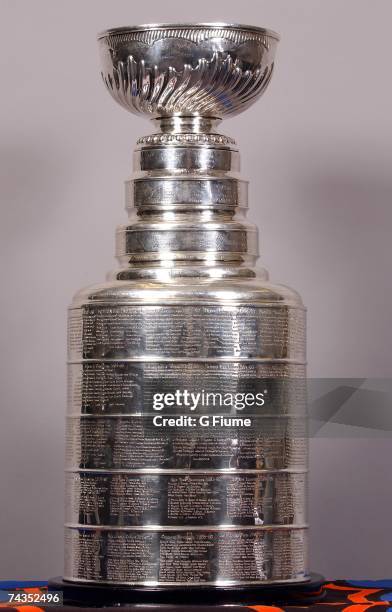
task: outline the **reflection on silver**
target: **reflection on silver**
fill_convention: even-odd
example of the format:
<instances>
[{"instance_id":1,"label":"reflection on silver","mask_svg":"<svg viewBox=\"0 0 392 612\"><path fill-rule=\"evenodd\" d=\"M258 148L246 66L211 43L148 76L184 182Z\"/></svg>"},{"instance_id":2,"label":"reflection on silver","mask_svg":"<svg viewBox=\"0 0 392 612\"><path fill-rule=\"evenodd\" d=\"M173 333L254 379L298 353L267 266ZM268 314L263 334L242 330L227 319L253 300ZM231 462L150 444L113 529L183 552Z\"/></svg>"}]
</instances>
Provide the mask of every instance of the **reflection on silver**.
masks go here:
<instances>
[{"instance_id":1,"label":"reflection on silver","mask_svg":"<svg viewBox=\"0 0 392 612\"><path fill-rule=\"evenodd\" d=\"M67 418L65 579L95 583L152 585L277 583L307 581L307 479L308 461L305 374L305 320L302 302L296 291L269 282L267 271L254 267L258 254L258 229L247 221L247 182L240 177L240 159L234 140L216 131L220 119L243 111L263 93L272 75L278 35L260 28L223 24L144 26L111 30L99 36L103 80L114 99L130 111L152 117L159 131L139 139L134 156L134 174L126 183L127 223L117 228L116 255L121 267L105 283L80 291L72 302L69 318L69 385ZM265 394L265 403L259 407L202 405L192 414L250 418L251 426L204 427L200 425L169 428L154 425L153 394L172 392L176 389L220 394ZM168 417L189 414L184 406L175 405L161 413Z\"/></svg>"}]
</instances>

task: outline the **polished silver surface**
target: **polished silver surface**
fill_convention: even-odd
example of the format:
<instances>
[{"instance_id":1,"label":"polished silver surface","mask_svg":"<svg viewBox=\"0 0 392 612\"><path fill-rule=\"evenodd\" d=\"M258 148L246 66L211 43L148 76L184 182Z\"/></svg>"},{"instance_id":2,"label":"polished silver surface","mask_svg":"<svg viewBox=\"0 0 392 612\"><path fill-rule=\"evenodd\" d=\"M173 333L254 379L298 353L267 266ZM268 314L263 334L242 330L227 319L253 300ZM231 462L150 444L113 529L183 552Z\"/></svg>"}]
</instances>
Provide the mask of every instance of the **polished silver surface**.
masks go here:
<instances>
[{"instance_id":1,"label":"polished silver surface","mask_svg":"<svg viewBox=\"0 0 392 612\"><path fill-rule=\"evenodd\" d=\"M87 525L124 527L148 526L154 529L170 527L179 527L236 526L306 525L306 513L302 503L306 490L306 474L279 471L264 473L230 473L212 472L196 473L182 469L171 473L148 473L105 471L90 470L67 474L66 483L68 494L66 510L66 525Z\"/></svg>"},{"instance_id":2,"label":"polished silver surface","mask_svg":"<svg viewBox=\"0 0 392 612\"><path fill-rule=\"evenodd\" d=\"M111 29L98 36L103 68L102 76L109 91L116 101L132 112L156 116L175 113L186 115L195 114L222 118L240 112L252 104L264 91L272 75L275 53L278 37L274 32L250 26L223 24L157 24L148 26Z\"/></svg>"},{"instance_id":3,"label":"polished silver surface","mask_svg":"<svg viewBox=\"0 0 392 612\"><path fill-rule=\"evenodd\" d=\"M93 583L151 585L280 583L307 581L307 487L308 455L305 372L305 312L299 295L291 289L269 282L267 270L255 266L259 251L257 228L246 219L248 204L247 182L240 176L240 155L233 139L217 131L221 119L243 110L262 94L272 74L277 34L260 28L222 24L167 24L113 29L99 36L104 81L113 97L129 110L152 117L156 132L139 138L133 159L134 173L126 183L127 222L117 228L116 252L120 267L109 275L107 282L79 291L70 306L68 343L69 373L67 422L65 576L69 580Z\"/></svg>"},{"instance_id":4,"label":"polished silver surface","mask_svg":"<svg viewBox=\"0 0 392 612\"><path fill-rule=\"evenodd\" d=\"M64 534L67 547L64 579L73 581L76 574L82 582L111 584L115 583L152 586L167 585L185 586L191 584L227 585L281 582L293 582L293 575L303 580L296 569L306 566L306 531L300 528L260 529L243 528L218 530L168 530L164 531L104 529L84 529L67 527Z\"/></svg>"},{"instance_id":5,"label":"polished silver surface","mask_svg":"<svg viewBox=\"0 0 392 612\"><path fill-rule=\"evenodd\" d=\"M68 416L66 452L66 468L70 470L90 469L95 470L144 470L148 472L181 469L204 470L208 469L262 471L277 470L300 471L306 469L307 457L307 431L305 419L300 417L280 418L263 416L250 417L252 423L250 429L235 425L223 427L185 427L180 424L174 428L155 427L152 422L153 415L111 414L103 417L97 412L92 414Z\"/></svg>"},{"instance_id":6,"label":"polished silver surface","mask_svg":"<svg viewBox=\"0 0 392 612\"><path fill-rule=\"evenodd\" d=\"M299 575L298 568L306 567L306 530L299 528L254 529L246 528L236 528L177 530L158 531L147 529L130 530L66 527L65 532L66 549L65 580L75 580L76 575L81 582L154 586L219 585L230 585L291 582L303 579L303 575Z\"/></svg>"}]
</instances>

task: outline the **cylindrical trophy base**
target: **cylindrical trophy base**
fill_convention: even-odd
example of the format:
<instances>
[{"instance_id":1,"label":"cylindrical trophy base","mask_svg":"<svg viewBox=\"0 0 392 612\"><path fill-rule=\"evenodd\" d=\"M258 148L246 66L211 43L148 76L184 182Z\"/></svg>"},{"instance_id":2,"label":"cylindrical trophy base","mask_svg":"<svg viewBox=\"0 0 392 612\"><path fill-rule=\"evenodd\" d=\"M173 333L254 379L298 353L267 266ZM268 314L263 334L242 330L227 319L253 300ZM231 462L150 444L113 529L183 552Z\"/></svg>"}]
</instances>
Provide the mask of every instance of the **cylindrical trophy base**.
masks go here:
<instances>
[{"instance_id":1,"label":"cylindrical trophy base","mask_svg":"<svg viewBox=\"0 0 392 612\"><path fill-rule=\"evenodd\" d=\"M63 591L64 605L73 605L83 607L106 607L124 605L140 604L155 606L161 604L164 610L168 604L172 610L174 606L187 606L186 610L198 609L202 606L231 605L237 604L241 606L270 604L281 605L309 605L321 600L324 595L324 578L318 574L311 573L308 581L299 583L258 585L250 586L194 586L190 585L186 587L138 587L95 585L67 581L59 577L49 580L49 590Z\"/></svg>"}]
</instances>

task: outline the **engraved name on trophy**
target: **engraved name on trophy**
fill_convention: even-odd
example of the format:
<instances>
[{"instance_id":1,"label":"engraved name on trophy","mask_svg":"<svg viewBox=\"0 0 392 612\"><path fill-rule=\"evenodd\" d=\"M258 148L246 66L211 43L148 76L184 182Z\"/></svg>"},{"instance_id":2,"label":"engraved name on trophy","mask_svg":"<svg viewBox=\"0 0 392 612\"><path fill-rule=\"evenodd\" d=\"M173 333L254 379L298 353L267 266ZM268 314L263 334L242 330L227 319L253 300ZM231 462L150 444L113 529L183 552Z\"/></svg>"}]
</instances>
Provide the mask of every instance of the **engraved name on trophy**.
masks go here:
<instances>
[{"instance_id":1,"label":"engraved name on trophy","mask_svg":"<svg viewBox=\"0 0 392 612\"><path fill-rule=\"evenodd\" d=\"M278 34L262 28L224 24L179 24L110 29L99 36L103 80L114 99L131 112L153 118L157 132L139 139L134 154L134 174L126 183L127 224L118 227L116 253L120 267L106 283L80 291L71 305L69 319L69 399L67 421L65 565L64 580L73 583L152 590L189 588L236 589L310 582L307 561L307 489L308 455L305 389L305 311L297 292L269 282L266 270L254 267L258 256L258 229L247 221L247 182L240 177L239 154L233 139L216 131L220 121L246 109L262 95L272 77Z\"/></svg>"}]
</instances>

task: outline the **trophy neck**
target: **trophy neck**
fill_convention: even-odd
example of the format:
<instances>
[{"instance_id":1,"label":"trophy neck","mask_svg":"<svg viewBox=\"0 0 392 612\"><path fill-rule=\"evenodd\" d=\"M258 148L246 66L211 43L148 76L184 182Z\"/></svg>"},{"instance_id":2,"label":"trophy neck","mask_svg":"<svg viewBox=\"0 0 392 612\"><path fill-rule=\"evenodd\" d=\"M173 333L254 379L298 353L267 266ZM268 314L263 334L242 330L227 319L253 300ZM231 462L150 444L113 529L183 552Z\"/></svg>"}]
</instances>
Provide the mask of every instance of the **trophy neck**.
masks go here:
<instances>
[{"instance_id":1,"label":"trophy neck","mask_svg":"<svg viewBox=\"0 0 392 612\"><path fill-rule=\"evenodd\" d=\"M254 268L258 253L258 239L257 228L246 220L248 205L248 182L240 176L240 156L234 140L215 131L219 119L207 117L168 116L154 119L161 131L139 139L133 157L133 175L126 183L126 207L129 222L117 228L116 255L122 269L114 274L116 279L186 277L207 277L220 278L242 277L253 278L256 274Z\"/></svg>"},{"instance_id":2,"label":"trophy neck","mask_svg":"<svg viewBox=\"0 0 392 612\"><path fill-rule=\"evenodd\" d=\"M163 116L152 119L153 123L159 128L161 133L177 134L190 133L215 133L217 126L221 123L221 119L213 117L199 116L175 116Z\"/></svg>"}]
</instances>

